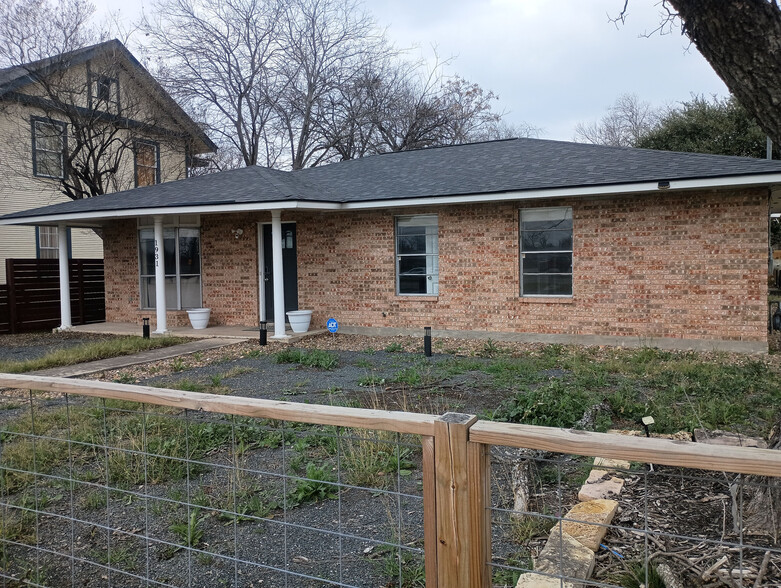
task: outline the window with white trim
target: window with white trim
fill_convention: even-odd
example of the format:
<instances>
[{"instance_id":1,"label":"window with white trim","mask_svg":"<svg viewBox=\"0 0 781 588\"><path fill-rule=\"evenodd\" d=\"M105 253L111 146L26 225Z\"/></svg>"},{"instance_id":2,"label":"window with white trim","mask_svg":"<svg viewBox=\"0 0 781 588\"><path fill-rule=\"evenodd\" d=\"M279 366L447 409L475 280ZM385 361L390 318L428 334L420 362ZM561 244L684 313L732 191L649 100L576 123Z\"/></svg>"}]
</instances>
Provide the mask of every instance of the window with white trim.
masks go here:
<instances>
[{"instance_id":1,"label":"window with white trim","mask_svg":"<svg viewBox=\"0 0 781 588\"><path fill-rule=\"evenodd\" d=\"M528 209L521 210L520 219L521 253L520 258L521 296L572 296L573 275L572 270L573 248L573 224L571 207Z\"/></svg>"},{"instance_id":2,"label":"window with white trim","mask_svg":"<svg viewBox=\"0 0 781 588\"><path fill-rule=\"evenodd\" d=\"M438 219L436 215L396 216L396 258L397 294L404 295L438 295L439 268L438 253Z\"/></svg>"},{"instance_id":3,"label":"window with white trim","mask_svg":"<svg viewBox=\"0 0 781 588\"><path fill-rule=\"evenodd\" d=\"M200 231L198 227L166 226L163 230L163 254L166 288L166 308L170 310L193 308L200 308L202 304L200 244ZM156 287L155 282L155 241L153 228L139 228L139 239L140 299L143 310L155 308Z\"/></svg>"},{"instance_id":4,"label":"window with white trim","mask_svg":"<svg viewBox=\"0 0 781 588\"><path fill-rule=\"evenodd\" d=\"M32 117L32 149L33 175L39 177L53 178L60 179L65 177L66 124L60 122L37 117Z\"/></svg>"},{"instance_id":5,"label":"window with white trim","mask_svg":"<svg viewBox=\"0 0 781 588\"><path fill-rule=\"evenodd\" d=\"M37 226L38 246L38 259L58 259L59 254L58 231L58 227L54 226Z\"/></svg>"}]
</instances>

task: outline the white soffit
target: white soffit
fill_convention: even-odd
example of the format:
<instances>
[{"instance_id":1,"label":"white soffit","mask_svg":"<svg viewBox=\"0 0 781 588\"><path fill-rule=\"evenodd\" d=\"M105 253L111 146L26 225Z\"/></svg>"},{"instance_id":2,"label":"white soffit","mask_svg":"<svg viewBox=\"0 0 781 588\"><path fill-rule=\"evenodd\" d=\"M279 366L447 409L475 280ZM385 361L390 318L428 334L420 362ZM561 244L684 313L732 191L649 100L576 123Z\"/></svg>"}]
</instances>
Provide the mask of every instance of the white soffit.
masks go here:
<instances>
[{"instance_id":1,"label":"white soffit","mask_svg":"<svg viewBox=\"0 0 781 588\"><path fill-rule=\"evenodd\" d=\"M0 220L0 225L51 225L64 222L70 226L99 227L102 221L152 215L214 214L268 211L273 210L303 210L328 211L383 209L391 207L438 206L443 205L515 201L560 198L579 198L629 194L645 194L658 192L687 191L701 189L720 189L779 185L772 189L771 210L781 212L781 173L775 174L747 175L713 178L645 182L641 183L557 188L462 195L391 199L360 202L348 202L342 203L303 201L265 202L127 209L33 216L23 218Z\"/></svg>"}]
</instances>

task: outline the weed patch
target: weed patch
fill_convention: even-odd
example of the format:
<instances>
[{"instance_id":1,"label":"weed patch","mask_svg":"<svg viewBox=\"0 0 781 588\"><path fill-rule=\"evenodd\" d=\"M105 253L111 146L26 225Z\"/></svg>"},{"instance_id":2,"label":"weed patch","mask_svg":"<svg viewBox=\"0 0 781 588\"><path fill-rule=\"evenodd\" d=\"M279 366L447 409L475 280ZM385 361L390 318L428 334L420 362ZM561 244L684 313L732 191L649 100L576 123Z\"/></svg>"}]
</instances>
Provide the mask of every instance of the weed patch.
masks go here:
<instances>
[{"instance_id":1,"label":"weed patch","mask_svg":"<svg viewBox=\"0 0 781 588\"><path fill-rule=\"evenodd\" d=\"M139 337L123 337L119 338L93 342L64 349L57 350L36 359L21 361L0 361L0 372L7 373L20 373L70 365L136 353L142 351L170 346L186 342L186 339L174 337L165 337L146 339Z\"/></svg>"},{"instance_id":2,"label":"weed patch","mask_svg":"<svg viewBox=\"0 0 781 588\"><path fill-rule=\"evenodd\" d=\"M276 363L293 363L300 364L305 366L329 370L334 369L338 364L338 356L334 353L316 349L308 351L291 349L278 352L274 356Z\"/></svg>"}]
</instances>

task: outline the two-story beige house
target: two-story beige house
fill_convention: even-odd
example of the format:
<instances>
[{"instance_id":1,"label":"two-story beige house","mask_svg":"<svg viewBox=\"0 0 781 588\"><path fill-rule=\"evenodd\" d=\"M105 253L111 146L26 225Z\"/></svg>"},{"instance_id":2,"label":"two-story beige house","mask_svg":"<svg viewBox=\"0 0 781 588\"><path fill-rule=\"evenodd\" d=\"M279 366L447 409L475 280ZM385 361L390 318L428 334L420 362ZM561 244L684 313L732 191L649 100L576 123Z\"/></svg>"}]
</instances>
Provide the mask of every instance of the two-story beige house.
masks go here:
<instances>
[{"instance_id":1,"label":"two-story beige house","mask_svg":"<svg viewBox=\"0 0 781 588\"><path fill-rule=\"evenodd\" d=\"M104 193L111 193L187 177L189 171L200 159L196 155L216 151L216 146L119 41L112 40L47 59L0 70L0 215ZM0 230L0 285L6 281L5 259L10 258L57 258L61 237L56 226L27 227L3 226ZM72 227L66 234L69 256L94 258L103 256L103 236L93 229Z\"/></svg>"}]
</instances>

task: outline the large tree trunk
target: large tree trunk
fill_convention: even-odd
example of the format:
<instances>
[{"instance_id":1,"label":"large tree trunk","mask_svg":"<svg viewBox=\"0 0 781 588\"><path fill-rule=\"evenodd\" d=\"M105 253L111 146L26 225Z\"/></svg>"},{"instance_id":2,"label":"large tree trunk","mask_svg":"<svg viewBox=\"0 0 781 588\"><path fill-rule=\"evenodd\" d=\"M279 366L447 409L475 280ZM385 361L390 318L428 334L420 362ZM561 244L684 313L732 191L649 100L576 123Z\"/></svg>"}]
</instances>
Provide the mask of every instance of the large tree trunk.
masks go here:
<instances>
[{"instance_id":1,"label":"large tree trunk","mask_svg":"<svg viewBox=\"0 0 781 588\"><path fill-rule=\"evenodd\" d=\"M777 143L781 143L781 11L774 0L666 0L677 11L683 22L683 30L742 105L754 116L764 131Z\"/></svg>"},{"instance_id":2,"label":"large tree trunk","mask_svg":"<svg viewBox=\"0 0 781 588\"><path fill-rule=\"evenodd\" d=\"M772 536L774 542L778 544L781 533L781 478L773 477L751 476L745 480L750 484L749 489L750 496L744 508L743 519L744 530L748 533ZM768 448L781 451L781 420L773 427L768 442Z\"/></svg>"}]
</instances>

